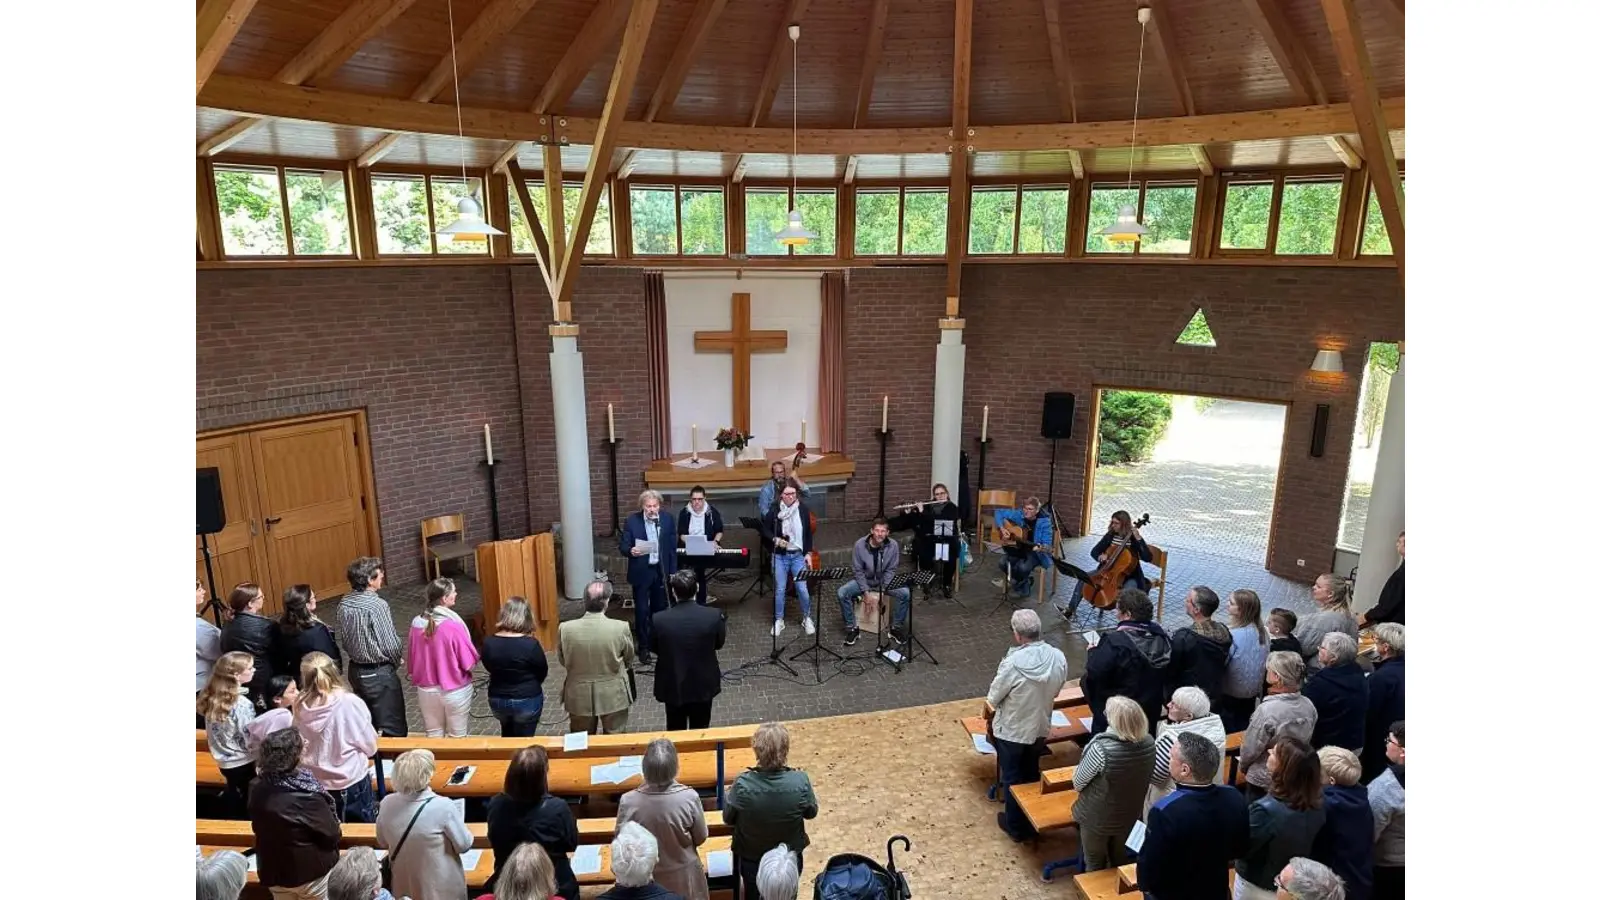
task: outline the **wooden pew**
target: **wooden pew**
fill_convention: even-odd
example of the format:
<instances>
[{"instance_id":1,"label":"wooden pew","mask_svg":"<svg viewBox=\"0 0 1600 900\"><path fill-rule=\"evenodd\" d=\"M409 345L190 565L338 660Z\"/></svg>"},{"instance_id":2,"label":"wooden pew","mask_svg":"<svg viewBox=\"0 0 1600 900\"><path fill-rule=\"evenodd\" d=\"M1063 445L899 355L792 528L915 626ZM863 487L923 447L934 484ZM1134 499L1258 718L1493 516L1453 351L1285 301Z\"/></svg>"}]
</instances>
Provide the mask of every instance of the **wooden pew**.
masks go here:
<instances>
[{"instance_id":1,"label":"wooden pew","mask_svg":"<svg viewBox=\"0 0 1600 900\"><path fill-rule=\"evenodd\" d=\"M1043 792L1043 782L1037 782L1028 784L1014 785L1009 790L1036 831L1043 832L1076 824L1071 811L1079 795L1074 789L1058 790L1047 794Z\"/></svg>"},{"instance_id":2,"label":"wooden pew","mask_svg":"<svg viewBox=\"0 0 1600 900\"><path fill-rule=\"evenodd\" d=\"M196 819L196 844L223 847L246 848L254 845L254 836L250 822L239 820L216 820ZM577 818L579 844L609 843L615 835L616 821L614 817ZM370 846L376 848L376 825L368 823L341 823L341 847ZM713 837L732 836L732 826L725 823L721 811L710 811L705 814L709 834ZM486 823L476 822L466 824L473 837L473 848L489 848Z\"/></svg>"},{"instance_id":3,"label":"wooden pew","mask_svg":"<svg viewBox=\"0 0 1600 900\"><path fill-rule=\"evenodd\" d=\"M438 738L415 735L404 737L379 737L377 756L391 759L412 749L430 749L438 760L509 760L520 749L530 746L543 746L552 760L631 755L642 755L649 743L661 737L672 741L680 753L715 752L720 744L725 749L748 748L758 725L738 725L696 730L644 732L615 735L590 735L586 750L565 751L562 736L542 736L515 738L476 736L461 738ZM198 752L209 752L204 730L196 730L196 748Z\"/></svg>"},{"instance_id":4,"label":"wooden pew","mask_svg":"<svg viewBox=\"0 0 1600 900\"><path fill-rule=\"evenodd\" d=\"M1110 869L1074 875L1073 881L1085 900L1115 900L1124 894L1119 879L1119 870ZM1135 895L1127 894L1131 898Z\"/></svg>"},{"instance_id":5,"label":"wooden pew","mask_svg":"<svg viewBox=\"0 0 1600 900\"><path fill-rule=\"evenodd\" d=\"M1138 884L1137 863L1130 863L1113 870L1117 873L1118 883L1118 890L1120 894L1132 896L1138 894L1139 890ZM1229 873L1229 882L1230 890L1234 885L1236 873L1231 867Z\"/></svg>"},{"instance_id":6,"label":"wooden pew","mask_svg":"<svg viewBox=\"0 0 1600 900\"><path fill-rule=\"evenodd\" d=\"M1045 739L1048 745L1090 736L1089 730L1082 725L1078 718L1090 718L1088 707L1072 707L1064 711L1070 722L1065 726L1053 727ZM987 735L987 723L982 714L963 718L958 720L969 735Z\"/></svg>"}]
</instances>

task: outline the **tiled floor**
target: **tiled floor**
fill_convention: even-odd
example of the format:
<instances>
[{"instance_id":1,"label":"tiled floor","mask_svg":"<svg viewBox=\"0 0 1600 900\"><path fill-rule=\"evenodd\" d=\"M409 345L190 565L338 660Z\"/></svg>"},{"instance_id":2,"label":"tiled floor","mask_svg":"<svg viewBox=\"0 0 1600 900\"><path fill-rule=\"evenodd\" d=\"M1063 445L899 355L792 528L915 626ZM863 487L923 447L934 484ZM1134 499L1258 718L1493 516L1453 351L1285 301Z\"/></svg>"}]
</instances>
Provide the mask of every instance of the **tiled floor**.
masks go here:
<instances>
[{"instance_id":1,"label":"tiled floor","mask_svg":"<svg viewBox=\"0 0 1600 900\"><path fill-rule=\"evenodd\" d=\"M809 658L793 663L795 676L768 662L771 651L772 591L734 603L750 582L750 571L711 587L730 617L728 643L719 654L725 682L712 714L715 725L869 712L981 696L987 689L999 659L1012 642L1008 624L1012 606L989 581L996 576L996 556L975 559L975 568L964 575L955 600L917 598L912 609L916 633L933 657L918 656L897 673L888 663L873 657L870 634L852 647L843 647L836 584L825 586L811 607L819 619L821 644L848 657L842 663L824 655L815 669ZM1190 584L1208 584L1220 593L1246 586L1261 594L1264 609L1279 605L1302 611L1310 607L1308 588L1268 574L1259 566L1226 556L1174 551L1170 561L1163 624L1170 629L1184 624L1183 597ZM1047 604L1040 608L1049 641L1064 649L1072 678L1081 674L1086 650L1082 637L1065 634L1067 623ZM564 672L552 653L540 734L563 734L567 719L559 698ZM653 698L650 671L641 670L637 679L641 697L632 709L630 728L640 730L664 728L664 710ZM383 590L392 605L397 626L404 630L423 603L423 585ZM471 726L474 734L498 734L498 724L489 713L484 688L488 676L480 670ZM785 660L809 644L799 626L799 610L791 595L786 630L778 642ZM482 606L477 584L459 578L460 612L469 616ZM1112 613L1098 614L1086 604L1078 610L1073 628L1112 623ZM1085 562L1093 537L1069 540L1066 559ZM414 690L407 686L408 716L412 731L422 731ZM846 537L865 528L838 523L827 527ZM581 615L581 602L564 603L563 620ZM324 621L336 622L335 603L318 610ZM610 615L631 619L632 612L613 605ZM1057 595L1065 597L1072 586L1060 578Z\"/></svg>"}]
</instances>

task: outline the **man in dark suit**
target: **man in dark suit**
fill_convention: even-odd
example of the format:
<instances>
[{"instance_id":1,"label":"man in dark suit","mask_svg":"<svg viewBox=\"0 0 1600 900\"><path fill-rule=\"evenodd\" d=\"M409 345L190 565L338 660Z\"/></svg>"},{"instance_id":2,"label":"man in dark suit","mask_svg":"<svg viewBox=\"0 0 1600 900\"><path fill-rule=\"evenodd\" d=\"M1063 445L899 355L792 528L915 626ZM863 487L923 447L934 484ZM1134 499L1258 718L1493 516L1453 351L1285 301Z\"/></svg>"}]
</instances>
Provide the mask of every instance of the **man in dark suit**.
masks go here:
<instances>
[{"instance_id":1,"label":"man in dark suit","mask_svg":"<svg viewBox=\"0 0 1600 900\"><path fill-rule=\"evenodd\" d=\"M650 653L652 614L667 608L665 581L677 571L677 540L673 520L661 512L662 496L654 490L646 490L639 495L640 511L630 515L619 533L619 553L629 556L628 580L634 595L636 644L640 649L639 660L642 665L650 665L653 661ZM636 543L640 541L653 542L652 550L640 550Z\"/></svg>"},{"instance_id":2,"label":"man in dark suit","mask_svg":"<svg viewBox=\"0 0 1600 900\"><path fill-rule=\"evenodd\" d=\"M726 613L695 603L697 580L693 571L681 569L668 580L674 606L659 615L652 625L652 648L659 656L656 665L654 695L666 708L667 730L702 729L709 727L713 700L720 692L722 672L715 652L724 646L726 635Z\"/></svg>"}]
</instances>

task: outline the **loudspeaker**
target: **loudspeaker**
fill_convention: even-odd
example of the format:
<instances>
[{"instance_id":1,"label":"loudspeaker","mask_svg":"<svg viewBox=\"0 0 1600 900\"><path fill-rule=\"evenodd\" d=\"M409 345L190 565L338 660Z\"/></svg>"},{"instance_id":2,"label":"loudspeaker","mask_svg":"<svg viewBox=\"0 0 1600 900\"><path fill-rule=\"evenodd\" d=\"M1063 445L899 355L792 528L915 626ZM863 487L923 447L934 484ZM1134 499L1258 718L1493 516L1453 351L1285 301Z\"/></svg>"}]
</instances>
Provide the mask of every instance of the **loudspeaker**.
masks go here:
<instances>
[{"instance_id":1,"label":"loudspeaker","mask_svg":"<svg viewBox=\"0 0 1600 900\"><path fill-rule=\"evenodd\" d=\"M219 533L225 527L226 523L219 469L215 467L197 469L197 500L196 535Z\"/></svg>"},{"instance_id":2,"label":"loudspeaker","mask_svg":"<svg viewBox=\"0 0 1600 900\"><path fill-rule=\"evenodd\" d=\"M1310 456L1314 458L1321 458L1324 454L1328 425L1331 408L1329 404L1318 404L1315 409L1314 419L1310 445Z\"/></svg>"},{"instance_id":3,"label":"loudspeaker","mask_svg":"<svg viewBox=\"0 0 1600 900\"><path fill-rule=\"evenodd\" d=\"M1067 392L1052 392L1045 393L1041 429L1041 436L1050 439L1070 439L1072 435L1073 420L1075 408L1075 395Z\"/></svg>"}]
</instances>

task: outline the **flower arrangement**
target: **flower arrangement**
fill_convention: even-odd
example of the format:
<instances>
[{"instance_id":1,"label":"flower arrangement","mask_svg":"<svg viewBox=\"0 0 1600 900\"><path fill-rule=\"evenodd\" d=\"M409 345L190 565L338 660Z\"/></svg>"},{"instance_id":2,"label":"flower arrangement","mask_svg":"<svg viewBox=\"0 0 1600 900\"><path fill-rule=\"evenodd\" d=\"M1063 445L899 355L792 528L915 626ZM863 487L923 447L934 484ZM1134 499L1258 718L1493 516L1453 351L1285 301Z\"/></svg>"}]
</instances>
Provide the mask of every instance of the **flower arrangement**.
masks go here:
<instances>
[{"instance_id":1,"label":"flower arrangement","mask_svg":"<svg viewBox=\"0 0 1600 900\"><path fill-rule=\"evenodd\" d=\"M741 432L733 427L724 427L717 432L715 439L716 448L726 451L730 450L741 454L753 439L753 434Z\"/></svg>"}]
</instances>

